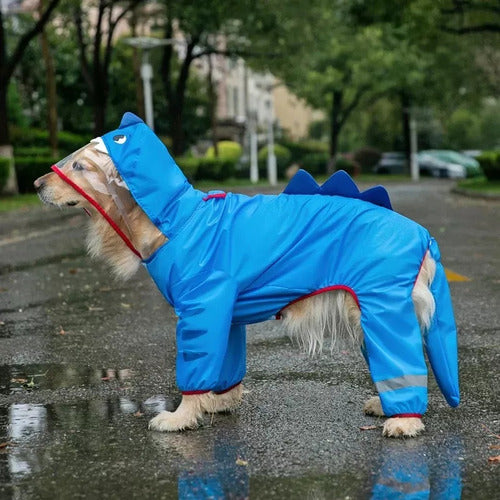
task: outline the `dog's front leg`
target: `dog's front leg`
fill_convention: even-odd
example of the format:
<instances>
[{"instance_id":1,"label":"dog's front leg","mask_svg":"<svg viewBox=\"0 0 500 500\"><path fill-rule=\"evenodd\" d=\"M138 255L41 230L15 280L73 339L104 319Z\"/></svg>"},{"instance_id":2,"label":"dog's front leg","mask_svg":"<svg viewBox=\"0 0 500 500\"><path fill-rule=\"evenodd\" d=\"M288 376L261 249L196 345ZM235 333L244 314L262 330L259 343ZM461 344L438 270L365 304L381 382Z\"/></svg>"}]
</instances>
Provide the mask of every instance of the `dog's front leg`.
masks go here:
<instances>
[{"instance_id":1,"label":"dog's front leg","mask_svg":"<svg viewBox=\"0 0 500 500\"><path fill-rule=\"evenodd\" d=\"M165 432L172 431L179 431L198 428L204 413L212 413L234 411L240 404L242 399L243 387L240 383L230 389L218 394L211 391L202 394L188 395L183 395L181 402L177 410L173 412L163 411L151 420L149 424L149 429L152 430Z\"/></svg>"},{"instance_id":2,"label":"dog's front leg","mask_svg":"<svg viewBox=\"0 0 500 500\"><path fill-rule=\"evenodd\" d=\"M149 430L161 431L163 432L170 431L178 431L197 428L203 415L203 399L207 399L208 394L183 395L180 405L174 412L163 411L149 421Z\"/></svg>"}]
</instances>

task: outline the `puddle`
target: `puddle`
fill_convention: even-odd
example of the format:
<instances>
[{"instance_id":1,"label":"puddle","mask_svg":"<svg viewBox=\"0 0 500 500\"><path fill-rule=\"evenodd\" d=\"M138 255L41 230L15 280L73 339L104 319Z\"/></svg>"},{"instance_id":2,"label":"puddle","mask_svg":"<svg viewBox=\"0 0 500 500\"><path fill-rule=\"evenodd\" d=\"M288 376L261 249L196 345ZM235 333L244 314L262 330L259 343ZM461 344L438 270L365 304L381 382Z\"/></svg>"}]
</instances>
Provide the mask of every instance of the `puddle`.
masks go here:
<instances>
[{"instance_id":1,"label":"puddle","mask_svg":"<svg viewBox=\"0 0 500 500\"><path fill-rule=\"evenodd\" d=\"M129 369L108 369L74 365L70 364L52 364L47 364L5 365L0 365L0 394L11 394L26 391L41 390L48 389L53 390L62 388L73 387L92 386L111 381L116 380L123 382L129 379L133 376L133 372Z\"/></svg>"},{"instance_id":2,"label":"puddle","mask_svg":"<svg viewBox=\"0 0 500 500\"><path fill-rule=\"evenodd\" d=\"M194 432L165 434L148 432L145 427L151 413L172 408L171 402L163 396L153 396L141 402L123 396L102 400L87 400L74 403L42 404L15 404L0 408L0 443L6 446L0 449L0 495L13 490L15 498L54 498L63 490L68 498L249 498L251 491L254 498L396 498L408 500L418 498L461 498L464 451L461 437L453 435L440 437L431 444L424 441L383 441L374 455L370 457L369 466L352 467L352 456L339 471L328 473L308 473L306 469L291 476L277 477L270 471L259 470L260 453L272 455L276 450L254 449L252 441L241 437L239 427L207 428Z\"/></svg>"}]
</instances>

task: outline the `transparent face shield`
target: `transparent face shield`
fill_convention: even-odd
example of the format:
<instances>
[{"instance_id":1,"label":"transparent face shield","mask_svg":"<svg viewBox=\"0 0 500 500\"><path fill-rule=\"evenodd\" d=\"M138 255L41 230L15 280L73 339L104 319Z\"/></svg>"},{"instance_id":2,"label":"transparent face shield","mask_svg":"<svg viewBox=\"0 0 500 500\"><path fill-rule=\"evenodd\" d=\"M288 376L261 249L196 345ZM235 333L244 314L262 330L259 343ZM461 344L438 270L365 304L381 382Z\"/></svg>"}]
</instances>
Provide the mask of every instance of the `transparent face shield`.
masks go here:
<instances>
[{"instance_id":1,"label":"transparent face shield","mask_svg":"<svg viewBox=\"0 0 500 500\"><path fill-rule=\"evenodd\" d=\"M119 174L111 157L108 153L105 145L101 138L96 138L86 145L53 165L52 170L84 197L101 213L130 248L138 255L137 251L130 242L129 238L132 233L130 225L131 212L137 206L128 187ZM125 224L121 224L119 220L113 220L109 212L110 202L116 207L119 217Z\"/></svg>"}]
</instances>

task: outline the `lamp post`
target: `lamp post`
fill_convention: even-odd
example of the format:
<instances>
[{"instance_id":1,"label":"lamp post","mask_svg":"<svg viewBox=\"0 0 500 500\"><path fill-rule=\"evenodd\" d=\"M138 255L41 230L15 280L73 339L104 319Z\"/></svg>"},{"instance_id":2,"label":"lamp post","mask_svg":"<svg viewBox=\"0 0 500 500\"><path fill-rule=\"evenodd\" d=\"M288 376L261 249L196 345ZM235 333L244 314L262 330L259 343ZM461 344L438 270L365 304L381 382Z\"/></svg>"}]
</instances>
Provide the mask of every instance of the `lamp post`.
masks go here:
<instances>
[{"instance_id":1,"label":"lamp post","mask_svg":"<svg viewBox=\"0 0 500 500\"><path fill-rule=\"evenodd\" d=\"M132 46L141 49L141 69L140 73L143 84L145 114L146 124L154 131L154 123L153 104L151 83L153 76L153 69L150 60L150 53L153 48L168 45L175 43L175 39L161 39L150 37L132 37L124 39L124 43Z\"/></svg>"}]
</instances>

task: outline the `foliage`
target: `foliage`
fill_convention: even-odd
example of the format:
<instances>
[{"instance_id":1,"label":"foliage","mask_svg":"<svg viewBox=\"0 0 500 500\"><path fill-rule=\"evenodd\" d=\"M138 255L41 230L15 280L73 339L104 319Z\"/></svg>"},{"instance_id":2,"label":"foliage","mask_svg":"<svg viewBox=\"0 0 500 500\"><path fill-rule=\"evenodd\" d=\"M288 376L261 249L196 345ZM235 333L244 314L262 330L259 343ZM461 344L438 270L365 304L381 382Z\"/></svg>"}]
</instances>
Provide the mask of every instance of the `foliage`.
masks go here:
<instances>
[{"instance_id":1,"label":"foliage","mask_svg":"<svg viewBox=\"0 0 500 500\"><path fill-rule=\"evenodd\" d=\"M276 160L278 175L281 178L285 176L285 172L290 163L292 156L290 150L286 147L279 144L274 144L274 152ZM258 155L258 162L260 175L264 176L266 174L267 170L268 146L265 146L259 150Z\"/></svg>"},{"instance_id":2,"label":"foliage","mask_svg":"<svg viewBox=\"0 0 500 500\"><path fill-rule=\"evenodd\" d=\"M53 163L53 158L49 157L42 157L36 156L34 157L15 157L15 166L19 190L20 193L25 193L34 192L33 181L50 171L50 167Z\"/></svg>"},{"instance_id":3,"label":"foliage","mask_svg":"<svg viewBox=\"0 0 500 500\"><path fill-rule=\"evenodd\" d=\"M218 155L218 159L230 160L236 163L240 158L242 154L242 148L240 144L236 142L232 141L220 141L217 143ZM208 149L205 155L206 158L215 158L215 151L213 146L208 148Z\"/></svg>"},{"instance_id":4,"label":"foliage","mask_svg":"<svg viewBox=\"0 0 500 500\"><path fill-rule=\"evenodd\" d=\"M301 164L303 161L303 159L306 155L327 153L328 149L328 145L325 143L320 141L312 140L296 142L293 141L281 140L281 144L289 150L291 154L291 163L297 163Z\"/></svg>"},{"instance_id":5,"label":"foliage","mask_svg":"<svg viewBox=\"0 0 500 500\"><path fill-rule=\"evenodd\" d=\"M359 175L361 169L358 163L355 161L346 157L342 155L337 157L335 165L336 170L344 170L353 177Z\"/></svg>"},{"instance_id":6,"label":"foliage","mask_svg":"<svg viewBox=\"0 0 500 500\"><path fill-rule=\"evenodd\" d=\"M324 152L317 152L313 153L309 153L302 156L300 163L301 168L306 170L313 175L319 175L324 174L329 158L328 153Z\"/></svg>"},{"instance_id":7,"label":"foliage","mask_svg":"<svg viewBox=\"0 0 500 500\"><path fill-rule=\"evenodd\" d=\"M48 135L48 131L34 128L29 128L11 127L10 134L17 155L18 148L48 148L49 140ZM58 132L58 141L61 156L71 153L84 146L91 139L91 135L82 135L64 131ZM34 155L41 154L40 150L34 149Z\"/></svg>"},{"instance_id":8,"label":"foliage","mask_svg":"<svg viewBox=\"0 0 500 500\"><path fill-rule=\"evenodd\" d=\"M486 178L490 181L500 181L500 151L487 151L489 152L484 152L476 159L478 160Z\"/></svg>"},{"instance_id":9,"label":"foliage","mask_svg":"<svg viewBox=\"0 0 500 500\"><path fill-rule=\"evenodd\" d=\"M374 166L377 164L381 157L381 153L378 149L366 146L361 148L354 152L353 156L353 160L358 163L363 173L371 173Z\"/></svg>"},{"instance_id":10,"label":"foliage","mask_svg":"<svg viewBox=\"0 0 500 500\"><path fill-rule=\"evenodd\" d=\"M210 158L179 157L175 160L190 182L193 182L197 180L213 180L222 181L235 176L236 174L236 162L230 159Z\"/></svg>"},{"instance_id":11,"label":"foliage","mask_svg":"<svg viewBox=\"0 0 500 500\"><path fill-rule=\"evenodd\" d=\"M2 157L0 157L0 192L3 192L2 191L5 186L8 179L10 166L11 162L11 159Z\"/></svg>"}]
</instances>

